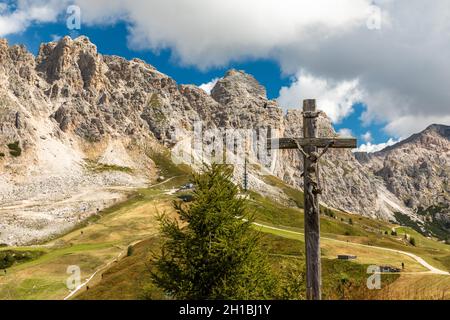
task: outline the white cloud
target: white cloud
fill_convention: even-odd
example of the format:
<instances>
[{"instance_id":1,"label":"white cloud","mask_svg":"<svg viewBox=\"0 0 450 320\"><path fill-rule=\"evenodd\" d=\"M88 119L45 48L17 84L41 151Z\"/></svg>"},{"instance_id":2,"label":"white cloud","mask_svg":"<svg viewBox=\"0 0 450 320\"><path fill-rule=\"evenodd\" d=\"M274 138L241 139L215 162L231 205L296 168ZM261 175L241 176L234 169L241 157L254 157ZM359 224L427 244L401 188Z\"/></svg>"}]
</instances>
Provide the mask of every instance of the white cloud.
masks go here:
<instances>
[{"instance_id":1,"label":"white cloud","mask_svg":"<svg viewBox=\"0 0 450 320\"><path fill-rule=\"evenodd\" d=\"M353 111L352 107L354 103L360 101L362 94L358 87L358 80L337 82L322 78L317 78L301 70L289 87L285 87L281 88L278 101L282 107L289 108L298 107L303 99L309 99L313 98L317 100L317 108L325 112L335 124L339 122Z\"/></svg>"},{"instance_id":2,"label":"white cloud","mask_svg":"<svg viewBox=\"0 0 450 320\"><path fill-rule=\"evenodd\" d=\"M363 100L368 106L363 118L365 123L378 122L387 123L386 131L396 137L428 125L430 121L449 124L450 91L448 87L450 80L450 43L448 39L450 28L450 7L447 0L435 0L431 2L420 0L401 1L383 0L318 0L314 1L304 0L230 0L226 1L180 0L95 0L18 0L17 10L11 13L5 9L0 15L0 36L22 31L33 22L54 21L56 12L63 14L68 4L77 4L82 8L82 24L112 24L124 20L128 25L130 47L155 50L170 49L179 63L204 69L249 59L272 59L279 63L285 75L298 75L302 69L314 79L326 79L326 91L334 91L334 95L320 93L327 98L323 106L337 122L351 112L334 89L358 79L358 91L363 92ZM373 2L381 8L380 29L370 30L367 23ZM294 81L292 90L285 92L293 98L284 100L295 107L300 103Z\"/></svg>"},{"instance_id":3,"label":"white cloud","mask_svg":"<svg viewBox=\"0 0 450 320\"><path fill-rule=\"evenodd\" d=\"M431 124L445 124L450 125L450 113L449 115L440 117L438 116L414 115L409 115L403 116L393 120L385 127L385 131L390 134L393 134L401 136L406 137L424 130Z\"/></svg>"},{"instance_id":4,"label":"white cloud","mask_svg":"<svg viewBox=\"0 0 450 320\"><path fill-rule=\"evenodd\" d=\"M201 84L199 87L200 88L205 91L208 95L212 92L211 91L217 82L218 80L219 82L220 78L215 78L210 81L211 82Z\"/></svg>"},{"instance_id":5,"label":"white cloud","mask_svg":"<svg viewBox=\"0 0 450 320\"><path fill-rule=\"evenodd\" d=\"M359 148L354 151L360 152L364 152L371 153L379 151L389 146L391 146L397 143L403 139L396 139L390 138L387 142L378 144L373 144L369 142L360 146Z\"/></svg>"},{"instance_id":6,"label":"white cloud","mask_svg":"<svg viewBox=\"0 0 450 320\"><path fill-rule=\"evenodd\" d=\"M356 25L365 26L371 0L341 0L337 7L334 0L286 0L282 1L268 0L239 0L217 1L192 0L188 1L180 0L163 1L155 0L136 0L132 2L124 0L77 0L76 3L82 8L83 20L87 23L114 23L119 17L130 23L130 43L133 47L157 50L164 48L171 48L182 63L203 68L214 66L223 66L232 61L253 57L257 58L273 56L276 50L310 38L312 30L322 36L335 35L348 30Z\"/></svg>"},{"instance_id":7,"label":"white cloud","mask_svg":"<svg viewBox=\"0 0 450 320\"><path fill-rule=\"evenodd\" d=\"M60 40L60 39L63 37L57 34L52 34L50 35L51 39L52 42L56 42Z\"/></svg>"},{"instance_id":8,"label":"white cloud","mask_svg":"<svg viewBox=\"0 0 450 320\"><path fill-rule=\"evenodd\" d=\"M353 136L352 130L347 128L343 128L339 130L338 133L339 136L345 138L352 138Z\"/></svg>"},{"instance_id":9,"label":"white cloud","mask_svg":"<svg viewBox=\"0 0 450 320\"><path fill-rule=\"evenodd\" d=\"M372 141L373 139L372 135L370 131L369 131L365 133L361 136L364 141L365 142L367 143Z\"/></svg>"},{"instance_id":10,"label":"white cloud","mask_svg":"<svg viewBox=\"0 0 450 320\"><path fill-rule=\"evenodd\" d=\"M0 38L12 34L19 33L25 30L33 23L39 23L52 22L56 21L58 15L63 7L64 1L50 0L39 0L35 1L29 0L18 0L15 7L10 10L9 4L0 4Z\"/></svg>"}]
</instances>

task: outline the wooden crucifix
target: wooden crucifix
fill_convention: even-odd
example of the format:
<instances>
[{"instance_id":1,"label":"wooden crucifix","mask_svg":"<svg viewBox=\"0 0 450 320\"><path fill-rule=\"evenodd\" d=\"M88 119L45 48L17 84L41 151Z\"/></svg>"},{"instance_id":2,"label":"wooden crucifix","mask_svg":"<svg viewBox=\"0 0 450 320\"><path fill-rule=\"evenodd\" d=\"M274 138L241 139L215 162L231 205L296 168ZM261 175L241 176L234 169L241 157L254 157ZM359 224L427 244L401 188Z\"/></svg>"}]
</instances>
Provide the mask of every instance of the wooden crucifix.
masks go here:
<instances>
[{"instance_id":1,"label":"wooden crucifix","mask_svg":"<svg viewBox=\"0 0 450 320\"><path fill-rule=\"evenodd\" d=\"M319 172L318 168L319 160L329 148L357 148L357 143L356 139L338 138L326 138L318 137L317 117L316 104L315 100L303 100L303 138L297 137L291 138L269 139L267 145L268 149L299 149L303 155L304 161L304 171L302 175L304 179L304 223L306 255L306 270L307 292L307 299L312 300L321 300L321 271L320 248L320 209L318 196L322 191L319 182ZM318 151L319 147L323 149L320 153Z\"/></svg>"}]
</instances>

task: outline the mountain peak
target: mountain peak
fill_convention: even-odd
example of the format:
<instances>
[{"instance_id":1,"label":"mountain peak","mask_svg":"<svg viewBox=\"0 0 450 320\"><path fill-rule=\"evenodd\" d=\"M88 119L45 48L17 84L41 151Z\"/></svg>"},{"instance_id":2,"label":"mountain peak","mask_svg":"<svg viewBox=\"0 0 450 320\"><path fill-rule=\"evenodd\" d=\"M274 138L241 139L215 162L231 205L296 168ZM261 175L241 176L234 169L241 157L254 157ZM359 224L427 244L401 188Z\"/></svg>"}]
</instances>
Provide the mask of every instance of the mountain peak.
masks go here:
<instances>
[{"instance_id":1,"label":"mountain peak","mask_svg":"<svg viewBox=\"0 0 450 320\"><path fill-rule=\"evenodd\" d=\"M217 82L211 92L211 96L220 103L227 104L239 98L240 99L244 98L249 99L267 99L266 89L251 75L241 70L232 69L227 71L224 77Z\"/></svg>"},{"instance_id":2,"label":"mountain peak","mask_svg":"<svg viewBox=\"0 0 450 320\"><path fill-rule=\"evenodd\" d=\"M40 47L37 59L37 70L44 73L47 82L52 83L62 78L70 78L68 82L80 84L83 88L91 85L94 76L100 64L100 58L95 45L85 36L81 36L73 39L69 36L65 36L56 42L43 43Z\"/></svg>"},{"instance_id":3,"label":"mountain peak","mask_svg":"<svg viewBox=\"0 0 450 320\"><path fill-rule=\"evenodd\" d=\"M433 124L429 126L425 129L425 130L421 132L422 134L427 133L436 133L444 137L445 138L450 139L450 126L446 125L438 124Z\"/></svg>"}]
</instances>

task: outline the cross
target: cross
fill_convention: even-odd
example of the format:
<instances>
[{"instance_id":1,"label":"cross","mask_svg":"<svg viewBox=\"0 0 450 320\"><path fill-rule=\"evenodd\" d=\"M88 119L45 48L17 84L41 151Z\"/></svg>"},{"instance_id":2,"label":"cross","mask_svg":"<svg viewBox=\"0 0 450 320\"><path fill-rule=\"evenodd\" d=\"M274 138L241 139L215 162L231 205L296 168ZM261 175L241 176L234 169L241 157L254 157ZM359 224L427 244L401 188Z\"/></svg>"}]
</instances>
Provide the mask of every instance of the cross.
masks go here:
<instances>
[{"instance_id":1,"label":"cross","mask_svg":"<svg viewBox=\"0 0 450 320\"><path fill-rule=\"evenodd\" d=\"M318 164L320 159L326 152L330 148L357 148L357 140L353 138L318 138L317 118L319 113L316 110L316 104L315 100L303 100L303 138L291 138L269 139L267 142L268 149L299 149L303 155L304 161L304 171L302 175L304 179L304 220L306 256L306 267L307 299L312 300L321 300L321 271L320 248L320 210L318 196L322 191L319 182L319 177ZM323 149L320 153L318 151L319 147Z\"/></svg>"}]
</instances>

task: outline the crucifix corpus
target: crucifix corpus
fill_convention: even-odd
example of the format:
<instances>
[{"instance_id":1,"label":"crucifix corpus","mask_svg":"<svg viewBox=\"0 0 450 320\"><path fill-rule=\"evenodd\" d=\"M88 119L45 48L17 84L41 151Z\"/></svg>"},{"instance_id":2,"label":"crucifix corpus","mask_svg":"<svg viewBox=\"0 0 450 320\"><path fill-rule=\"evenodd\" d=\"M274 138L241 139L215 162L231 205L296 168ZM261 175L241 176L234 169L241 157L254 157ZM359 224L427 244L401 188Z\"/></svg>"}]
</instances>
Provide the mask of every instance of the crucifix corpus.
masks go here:
<instances>
[{"instance_id":1,"label":"crucifix corpus","mask_svg":"<svg viewBox=\"0 0 450 320\"><path fill-rule=\"evenodd\" d=\"M298 137L274 139L269 139L267 144L269 149L297 149L303 154L304 162L304 171L302 175L304 179L304 226L306 253L306 270L307 292L307 299L312 300L321 300L321 271L320 248L320 209L318 195L322 192L319 181L319 170L318 166L320 158L324 155L329 148L357 148L357 140L352 138L318 137L317 117L319 113L316 110L316 104L315 100L303 100L303 138ZM319 148L323 149L319 152Z\"/></svg>"}]
</instances>

